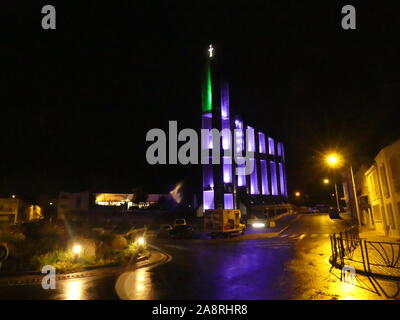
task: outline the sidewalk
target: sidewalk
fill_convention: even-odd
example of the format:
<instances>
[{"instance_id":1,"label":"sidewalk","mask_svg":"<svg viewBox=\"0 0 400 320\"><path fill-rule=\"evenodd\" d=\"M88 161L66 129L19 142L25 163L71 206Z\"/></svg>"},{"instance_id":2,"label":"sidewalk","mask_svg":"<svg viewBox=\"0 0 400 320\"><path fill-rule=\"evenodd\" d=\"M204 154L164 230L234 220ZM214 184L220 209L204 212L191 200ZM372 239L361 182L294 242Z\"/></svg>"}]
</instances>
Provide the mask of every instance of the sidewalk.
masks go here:
<instances>
[{"instance_id":1,"label":"sidewalk","mask_svg":"<svg viewBox=\"0 0 400 320\"><path fill-rule=\"evenodd\" d=\"M393 243L400 242L400 238L394 237L389 237L382 234L373 229L363 226L360 231L359 236L362 239L370 241L385 242L391 242Z\"/></svg>"}]
</instances>

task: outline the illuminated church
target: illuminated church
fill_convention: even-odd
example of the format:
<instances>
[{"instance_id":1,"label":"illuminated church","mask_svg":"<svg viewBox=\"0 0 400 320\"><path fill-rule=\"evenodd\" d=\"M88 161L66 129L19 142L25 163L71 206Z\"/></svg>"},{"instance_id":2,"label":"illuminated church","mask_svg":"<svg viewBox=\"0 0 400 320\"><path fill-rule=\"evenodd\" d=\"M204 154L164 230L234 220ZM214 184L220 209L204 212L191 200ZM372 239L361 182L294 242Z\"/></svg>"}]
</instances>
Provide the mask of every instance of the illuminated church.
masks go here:
<instances>
[{"instance_id":1,"label":"illuminated church","mask_svg":"<svg viewBox=\"0 0 400 320\"><path fill-rule=\"evenodd\" d=\"M285 202L288 194L287 189L284 144L268 136L267 132L258 129L243 121L240 116L232 115L230 111L229 92L229 87L223 76L215 59L215 49L210 45L207 56L202 89L202 129L210 129L214 128L220 131L227 129L231 129L231 136L222 135L220 143L224 151L228 150L233 154L241 155L248 151L253 152L253 157L249 159L254 168L250 174L236 174L237 163L220 152L220 164L202 164L202 178L203 210L212 209L239 209L239 202L255 204L269 204ZM212 159L212 142L206 148L210 149L209 154Z\"/></svg>"}]
</instances>

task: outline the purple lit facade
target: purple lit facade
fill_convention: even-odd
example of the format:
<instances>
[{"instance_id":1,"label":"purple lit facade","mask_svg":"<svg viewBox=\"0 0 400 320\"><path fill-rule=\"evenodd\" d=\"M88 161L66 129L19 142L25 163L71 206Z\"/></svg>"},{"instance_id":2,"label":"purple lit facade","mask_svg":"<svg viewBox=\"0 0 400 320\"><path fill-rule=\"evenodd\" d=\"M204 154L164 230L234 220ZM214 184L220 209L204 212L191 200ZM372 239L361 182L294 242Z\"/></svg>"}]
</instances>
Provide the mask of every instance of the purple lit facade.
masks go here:
<instances>
[{"instance_id":1,"label":"purple lit facade","mask_svg":"<svg viewBox=\"0 0 400 320\"><path fill-rule=\"evenodd\" d=\"M283 202L287 201L287 191L284 146L282 142L278 142L267 135L267 132L258 129L243 121L240 116L232 115L230 108L229 89L228 83L224 81L214 56L207 59L206 75L203 82L202 129L210 129L214 128L221 132L224 129L230 129L230 133L222 135L220 140L221 152L219 164L211 164L213 146L211 137L205 144L209 151L210 164L203 164L203 209L237 209L239 201L245 203L261 203L266 204ZM245 166L236 164L233 158L225 155L222 151L229 151L233 154L244 156L247 149L255 154L251 159L254 169L250 175L236 175L236 169ZM246 129L250 131L246 137Z\"/></svg>"}]
</instances>

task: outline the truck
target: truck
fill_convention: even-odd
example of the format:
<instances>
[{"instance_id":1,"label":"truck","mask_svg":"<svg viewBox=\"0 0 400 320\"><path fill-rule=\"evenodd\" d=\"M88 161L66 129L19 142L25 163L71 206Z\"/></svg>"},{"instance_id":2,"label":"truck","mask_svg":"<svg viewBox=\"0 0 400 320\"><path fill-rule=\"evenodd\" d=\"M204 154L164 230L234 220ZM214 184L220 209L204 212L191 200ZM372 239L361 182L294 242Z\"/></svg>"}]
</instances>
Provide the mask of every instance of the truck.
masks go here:
<instances>
[{"instance_id":1,"label":"truck","mask_svg":"<svg viewBox=\"0 0 400 320\"><path fill-rule=\"evenodd\" d=\"M241 214L240 210L215 209L213 210L206 210L204 214L204 228L205 232L209 234L211 238L215 238L219 237L228 238L234 235L243 234L245 233L245 224L241 223Z\"/></svg>"}]
</instances>

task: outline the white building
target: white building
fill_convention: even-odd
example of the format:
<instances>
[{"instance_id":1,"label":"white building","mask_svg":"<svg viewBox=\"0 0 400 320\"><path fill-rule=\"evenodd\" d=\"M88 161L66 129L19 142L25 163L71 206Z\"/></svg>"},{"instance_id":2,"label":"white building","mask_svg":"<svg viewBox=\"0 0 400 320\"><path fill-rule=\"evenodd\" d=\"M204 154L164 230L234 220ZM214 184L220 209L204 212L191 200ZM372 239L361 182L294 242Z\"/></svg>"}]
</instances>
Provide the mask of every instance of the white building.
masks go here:
<instances>
[{"instance_id":1,"label":"white building","mask_svg":"<svg viewBox=\"0 0 400 320\"><path fill-rule=\"evenodd\" d=\"M372 210L372 226L380 233L392 237L400 237L400 140L397 141L382 149L375 158L374 164L365 172L365 177L368 188L368 202Z\"/></svg>"}]
</instances>

